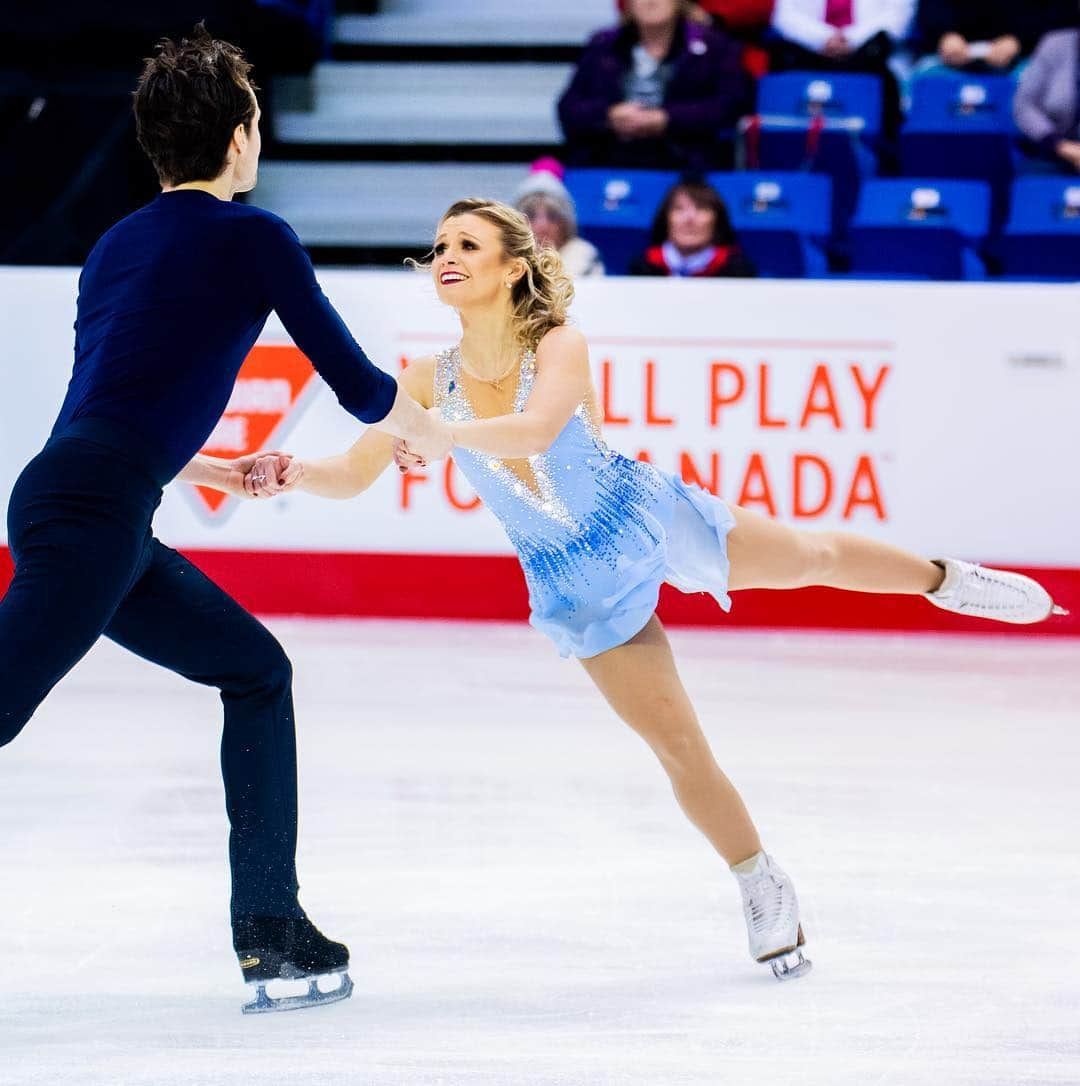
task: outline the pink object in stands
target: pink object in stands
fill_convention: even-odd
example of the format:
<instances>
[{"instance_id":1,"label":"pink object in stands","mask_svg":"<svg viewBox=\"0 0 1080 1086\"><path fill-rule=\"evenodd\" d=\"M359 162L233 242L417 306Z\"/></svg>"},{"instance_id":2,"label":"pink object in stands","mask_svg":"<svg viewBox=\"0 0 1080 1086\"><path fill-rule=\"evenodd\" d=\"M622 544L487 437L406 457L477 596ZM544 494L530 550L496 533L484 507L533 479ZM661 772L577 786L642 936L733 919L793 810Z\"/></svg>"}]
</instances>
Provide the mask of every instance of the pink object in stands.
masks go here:
<instances>
[{"instance_id":1,"label":"pink object in stands","mask_svg":"<svg viewBox=\"0 0 1080 1086\"><path fill-rule=\"evenodd\" d=\"M553 157L549 156L544 156L534 161L530 166L530 173L550 173L561 181L564 177L565 171L565 167L560 161Z\"/></svg>"},{"instance_id":2,"label":"pink object in stands","mask_svg":"<svg viewBox=\"0 0 1080 1086\"><path fill-rule=\"evenodd\" d=\"M841 29L854 23L853 12L853 0L826 0L825 23Z\"/></svg>"}]
</instances>

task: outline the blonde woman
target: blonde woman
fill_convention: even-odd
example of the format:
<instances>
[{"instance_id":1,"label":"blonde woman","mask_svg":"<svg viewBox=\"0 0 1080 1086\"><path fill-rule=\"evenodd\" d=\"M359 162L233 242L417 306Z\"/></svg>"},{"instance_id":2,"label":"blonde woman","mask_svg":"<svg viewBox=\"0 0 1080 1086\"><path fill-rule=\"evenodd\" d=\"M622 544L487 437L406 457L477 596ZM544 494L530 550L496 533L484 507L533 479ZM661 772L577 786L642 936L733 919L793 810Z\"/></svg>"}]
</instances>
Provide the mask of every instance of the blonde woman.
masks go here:
<instances>
[{"instance_id":1,"label":"blonde woman","mask_svg":"<svg viewBox=\"0 0 1080 1086\"><path fill-rule=\"evenodd\" d=\"M683 810L731 867L741 888L751 954L784 980L809 970L793 883L765 851L739 794L715 761L676 669L669 643L655 612L661 582L668 581L683 591L707 591L727 610L730 590L824 585L863 592L921 594L941 608L1011 622L1036 622L1049 616L1054 604L1032 579L948 560L932 562L879 542L844 533L799 531L723 501L647 464L628 459L604 444L584 335L565 323L573 289L556 251L537 248L526 218L508 206L475 198L454 203L439 225L430 267L439 298L459 312L462 334L458 345L409 365L401 381L413 397L442 416L453 432L456 463L504 527L518 554L529 586L532 624L552 639L562 654L576 656L617 714L647 742L661 762ZM401 470L422 461L396 440L370 429L346 453L322 460L261 459L250 477L267 474L267 483L247 485L254 494L295 487L329 498L351 498L366 489L396 459Z\"/></svg>"}]
</instances>

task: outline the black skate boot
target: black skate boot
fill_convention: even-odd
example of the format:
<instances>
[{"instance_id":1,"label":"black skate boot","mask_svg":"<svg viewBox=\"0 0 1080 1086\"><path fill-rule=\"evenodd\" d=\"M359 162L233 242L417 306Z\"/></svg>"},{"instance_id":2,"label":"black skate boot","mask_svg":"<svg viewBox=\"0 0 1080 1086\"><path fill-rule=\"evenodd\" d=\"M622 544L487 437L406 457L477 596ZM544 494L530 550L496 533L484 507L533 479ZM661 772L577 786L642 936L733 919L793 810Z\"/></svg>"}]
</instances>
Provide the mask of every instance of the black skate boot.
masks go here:
<instances>
[{"instance_id":1,"label":"black skate boot","mask_svg":"<svg viewBox=\"0 0 1080 1086\"><path fill-rule=\"evenodd\" d=\"M352 992L353 984L348 974L349 956L348 948L323 936L307 917L286 918L247 916L233 922L233 942L246 983L256 986L256 998L242 1008L244 1013L260 1013L302 1008L347 999ZM265 992L268 982L279 979L308 981L308 992L303 995L272 997ZM328 991L318 988L319 978L339 975L340 984Z\"/></svg>"}]
</instances>

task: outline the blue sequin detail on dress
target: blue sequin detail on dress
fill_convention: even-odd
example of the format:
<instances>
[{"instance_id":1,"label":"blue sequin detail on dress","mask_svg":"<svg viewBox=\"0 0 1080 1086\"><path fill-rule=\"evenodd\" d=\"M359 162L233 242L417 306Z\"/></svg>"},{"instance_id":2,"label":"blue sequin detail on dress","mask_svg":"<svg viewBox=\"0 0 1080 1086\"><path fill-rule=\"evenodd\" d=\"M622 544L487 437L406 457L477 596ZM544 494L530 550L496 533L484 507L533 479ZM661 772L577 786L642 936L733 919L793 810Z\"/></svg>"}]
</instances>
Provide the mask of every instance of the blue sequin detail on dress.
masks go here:
<instances>
[{"instance_id":1,"label":"blue sequin detail on dress","mask_svg":"<svg viewBox=\"0 0 1080 1086\"><path fill-rule=\"evenodd\" d=\"M607 447L582 403L547 452L527 458L537 486L530 486L501 460L472 450L455 448L453 458L478 495L499 520L518 554L529 590L532 624L552 639L563 656L591 657L628 641L645 626L656 607L660 585L666 580L683 591L708 591L728 611L726 536L735 523L725 502L645 463L629 459ZM447 421L466 421L476 417L459 381L460 352L455 347L438 355L435 379L435 401ZM535 354L523 355L514 411L522 411L535 381Z\"/></svg>"}]
</instances>

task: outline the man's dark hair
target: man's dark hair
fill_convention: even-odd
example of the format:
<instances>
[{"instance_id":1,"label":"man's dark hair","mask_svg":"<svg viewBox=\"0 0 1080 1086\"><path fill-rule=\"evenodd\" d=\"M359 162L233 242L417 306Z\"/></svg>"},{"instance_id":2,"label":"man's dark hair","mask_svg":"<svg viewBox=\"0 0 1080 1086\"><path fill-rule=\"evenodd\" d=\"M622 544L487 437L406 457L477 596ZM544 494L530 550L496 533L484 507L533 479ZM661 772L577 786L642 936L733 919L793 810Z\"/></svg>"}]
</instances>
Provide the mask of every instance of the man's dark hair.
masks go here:
<instances>
[{"instance_id":1,"label":"man's dark hair","mask_svg":"<svg viewBox=\"0 0 1080 1086\"><path fill-rule=\"evenodd\" d=\"M668 240L668 220L673 205L678 195L685 195L700 209L713 211L715 218L711 244L717 246L727 246L735 244L737 239L726 205L718 192L705 181L697 178L682 179L669 190L657 211L652 224L650 244L659 246Z\"/></svg>"},{"instance_id":2,"label":"man's dark hair","mask_svg":"<svg viewBox=\"0 0 1080 1086\"><path fill-rule=\"evenodd\" d=\"M252 93L256 88L250 79L251 65L238 48L225 41L214 39L200 22L191 35L177 43L165 38L158 43L156 56L147 59L133 96L138 142L151 161L163 186L193 181L212 180L224 171L230 140L238 123L249 129L257 108Z\"/></svg>"}]
</instances>

